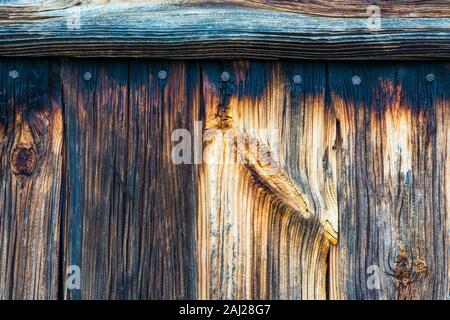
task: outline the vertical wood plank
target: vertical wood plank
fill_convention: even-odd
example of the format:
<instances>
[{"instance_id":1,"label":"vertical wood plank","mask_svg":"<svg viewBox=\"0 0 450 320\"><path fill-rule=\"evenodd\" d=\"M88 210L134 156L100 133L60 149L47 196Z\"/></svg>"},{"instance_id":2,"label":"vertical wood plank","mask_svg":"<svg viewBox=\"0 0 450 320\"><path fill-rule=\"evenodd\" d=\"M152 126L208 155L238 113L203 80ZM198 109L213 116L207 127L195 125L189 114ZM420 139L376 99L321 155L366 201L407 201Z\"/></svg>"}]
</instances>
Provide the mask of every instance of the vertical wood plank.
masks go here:
<instances>
[{"instance_id":1,"label":"vertical wood plank","mask_svg":"<svg viewBox=\"0 0 450 320\"><path fill-rule=\"evenodd\" d=\"M66 266L79 265L81 272L81 290L65 290L67 299L170 299L195 297L195 247L196 183L195 167L189 165L174 165L171 158L171 134L174 129L181 128L191 130L194 109L191 102L199 95L195 88L199 81L199 73L196 64L148 62L135 61L130 65L125 61L83 62L68 59L64 64L64 84L66 116L66 132L68 144L68 180L67 245ZM160 70L166 70L167 79L161 79L157 76ZM88 81L83 77L86 72L92 73L92 79Z\"/></svg>"},{"instance_id":2,"label":"vertical wood plank","mask_svg":"<svg viewBox=\"0 0 450 320\"><path fill-rule=\"evenodd\" d=\"M231 63L202 63L202 70L205 123L205 129L214 130L205 141L206 148L204 162L201 167L199 181L199 268L199 298L208 299L326 299L326 260L329 244L324 234L325 221L332 220L337 224L336 193L331 196L327 189L335 190L335 185L331 178L334 162L331 148L334 138L335 119L328 123L332 116L325 106L325 68L323 64L290 64L238 61ZM292 78L300 74L304 81L295 85ZM223 80L223 71L230 75L230 80ZM323 166L325 157L331 166Z\"/></svg>"},{"instance_id":3,"label":"vertical wood plank","mask_svg":"<svg viewBox=\"0 0 450 320\"><path fill-rule=\"evenodd\" d=\"M349 64L331 64L329 74L332 105L339 122L340 132L338 189L340 229L339 255L335 272L337 288L335 299L448 299L449 246L448 229L449 129L449 63L416 63L412 64L388 63ZM356 86L351 79L357 74L362 82ZM374 287L374 278L379 275L381 288ZM431 79L427 80L428 74L434 74L435 80Z\"/></svg>"},{"instance_id":4,"label":"vertical wood plank","mask_svg":"<svg viewBox=\"0 0 450 320\"><path fill-rule=\"evenodd\" d=\"M60 220L61 210L60 204L62 168L63 123L61 105L61 87L59 61L39 60L5 60L0 60L0 248L0 299L56 299L58 296Z\"/></svg>"}]
</instances>

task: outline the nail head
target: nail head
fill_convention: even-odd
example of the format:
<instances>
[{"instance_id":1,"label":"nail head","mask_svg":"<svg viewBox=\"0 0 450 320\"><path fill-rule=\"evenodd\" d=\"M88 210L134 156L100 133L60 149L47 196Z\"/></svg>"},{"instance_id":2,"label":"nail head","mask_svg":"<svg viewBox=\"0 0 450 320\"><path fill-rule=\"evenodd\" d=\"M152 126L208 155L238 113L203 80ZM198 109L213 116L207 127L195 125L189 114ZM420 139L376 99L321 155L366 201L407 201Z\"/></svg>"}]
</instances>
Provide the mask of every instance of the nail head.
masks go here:
<instances>
[{"instance_id":1,"label":"nail head","mask_svg":"<svg viewBox=\"0 0 450 320\"><path fill-rule=\"evenodd\" d=\"M296 84L300 84L302 80L301 76L299 75L295 75L293 78L294 83Z\"/></svg>"},{"instance_id":2,"label":"nail head","mask_svg":"<svg viewBox=\"0 0 450 320\"><path fill-rule=\"evenodd\" d=\"M90 81L92 78L92 74L89 72L85 72L84 77L84 78L86 81Z\"/></svg>"},{"instance_id":3,"label":"nail head","mask_svg":"<svg viewBox=\"0 0 450 320\"><path fill-rule=\"evenodd\" d=\"M158 73L158 78L162 80L166 79L167 77L167 72L164 70L160 70Z\"/></svg>"},{"instance_id":4,"label":"nail head","mask_svg":"<svg viewBox=\"0 0 450 320\"><path fill-rule=\"evenodd\" d=\"M221 80L225 82L229 81L230 77L230 75L227 71L223 71L225 72L222 72L221 76Z\"/></svg>"},{"instance_id":5,"label":"nail head","mask_svg":"<svg viewBox=\"0 0 450 320\"><path fill-rule=\"evenodd\" d=\"M433 82L435 79L435 75L432 73L431 73L427 75L426 78L428 82Z\"/></svg>"},{"instance_id":6,"label":"nail head","mask_svg":"<svg viewBox=\"0 0 450 320\"><path fill-rule=\"evenodd\" d=\"M19 76L19 72L17 70L13 69L14 70L9 71L9 76L14 79L18 78Z\"/></svg>"},{"instance_id":7,"label":"nail head","mask_svg":"<svg viewBox=\"0 0 450 320\"><path fill-rule=\"evenodd\" d=\"M361 79L358 75L354 75L352 78L352 83L355 85L360 85L362 81Z\"/></svg>"}]
</instances>

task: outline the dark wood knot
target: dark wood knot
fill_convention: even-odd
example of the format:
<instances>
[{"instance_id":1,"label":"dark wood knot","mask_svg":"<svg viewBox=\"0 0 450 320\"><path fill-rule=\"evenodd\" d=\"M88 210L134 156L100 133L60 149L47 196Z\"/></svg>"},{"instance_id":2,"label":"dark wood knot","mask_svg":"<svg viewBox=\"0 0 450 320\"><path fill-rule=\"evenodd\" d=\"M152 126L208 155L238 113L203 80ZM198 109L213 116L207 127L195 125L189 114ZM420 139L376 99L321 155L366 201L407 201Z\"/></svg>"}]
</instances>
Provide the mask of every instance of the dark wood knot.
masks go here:
<instances>
[{"instance_id":1,"label":"dark wood knot","mask_svg":"<svg viewBox=\"0 0 450 320\"><path fill-rule=\"evenodd\" d=\"M35 151L31 148L23 147L19 147L13 151L11 161L12 171L17 175L30 175L33 171L36 165L37 159Z\"/></svg>"}]
</instances>

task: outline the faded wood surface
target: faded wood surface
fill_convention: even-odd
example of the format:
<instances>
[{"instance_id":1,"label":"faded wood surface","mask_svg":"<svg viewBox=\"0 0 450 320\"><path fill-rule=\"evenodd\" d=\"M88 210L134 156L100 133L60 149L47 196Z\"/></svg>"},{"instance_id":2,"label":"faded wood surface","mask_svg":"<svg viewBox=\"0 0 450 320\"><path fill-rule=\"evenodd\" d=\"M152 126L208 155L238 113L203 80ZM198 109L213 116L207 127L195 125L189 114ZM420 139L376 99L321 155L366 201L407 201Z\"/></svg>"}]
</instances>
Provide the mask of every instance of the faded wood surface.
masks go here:
<instances>
[{"instance_id":1,"label":"faded wood surface","mask_svg":"<svg viewBox=\"0 0 450 320\"><path fill-rule=\"evenodd\" d=\"M0 1L0 56L141 57L169 59L236 58L252 58L275 59L286 58L309 59L430 59L450 57L450 6L448 1L414 1L413 5L406 1L380 1L376 2L343 0L339 1L235 1L94 1L69 0L40 2L16 1ZM368 29L368 21L375 11L367 7L374 4L380 5L381 30Z\"/></svg>"},{"instance_id":2,"label":"faded wood surface","mask_svg":"<svg viewBox=\"0 0 450 320\"><path fill-rule=\"evenodd\" d=\"M231 298L292 299L387 299L448 298L450 267L449 254L449 94L448 63L359 63L228 61L220 62L175 62L124 60L39 60L28 62L3 58L0 70L1 175L0 224L0 298L133 299L188 298L225 299ZM173 129L183 128L195 132L196 120L201 121L201 130L214 130L203 142L205 163L174 165L171 159ZM68 290L65 281L70 264L81 267L81 290ZM368 266L378 266L383 274L380 291L367 288ZM242 147L235 138L257 143L258 149ZM212 161L240 158L244 161L228 165ZM237 135L227 142L227 130L235 130ZM354 75L359 75L361 83L354 85ZM228 72L229 80L223 81L223 70ZM7 74L17 69L17 79ZM166 70L166 79L158 73ZM433 73L433 82L425 78ZM250 161L260 156L264 161ZM258 129L278 129L272 132Z\"/></svg>"}]
</instances>

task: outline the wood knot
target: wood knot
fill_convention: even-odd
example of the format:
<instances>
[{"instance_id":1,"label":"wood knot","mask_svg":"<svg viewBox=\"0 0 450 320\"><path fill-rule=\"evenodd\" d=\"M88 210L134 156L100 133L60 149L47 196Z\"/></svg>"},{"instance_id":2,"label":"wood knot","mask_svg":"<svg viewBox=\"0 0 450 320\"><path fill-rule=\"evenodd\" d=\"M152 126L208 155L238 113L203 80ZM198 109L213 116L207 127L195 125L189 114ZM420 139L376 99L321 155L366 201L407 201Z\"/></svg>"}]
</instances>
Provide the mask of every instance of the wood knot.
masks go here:
<instances>
[{"instance_id":1,"label":"wood knot","mask_svg":"<svg viewBox=\"0 0 450 320\"><path fill-rule=\"evenodd\" d=\"M13 151L12 155L11 162L12 171L17 175L30 175L33 171L36 166L37 158L35 151L31 148L23 147L19 147Z\"/></svg>"},{"instance_id":2,"label":"wood knot","mask_svg":"<svg viewBox=\"0 0 450 320\"><path fill-rule=\"evenodd\" d=\"M395 277L402 282L404 280L409 280L410 278L412 266L410 262L409 258L404 250L403 249L397 257L395 262L396 264L394 272Z\"/></svg>"}]
</instances>

